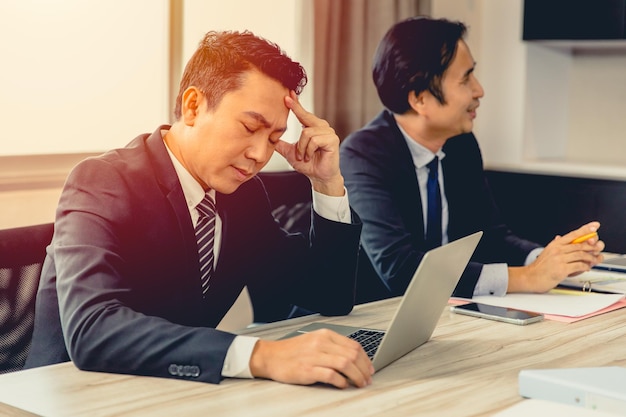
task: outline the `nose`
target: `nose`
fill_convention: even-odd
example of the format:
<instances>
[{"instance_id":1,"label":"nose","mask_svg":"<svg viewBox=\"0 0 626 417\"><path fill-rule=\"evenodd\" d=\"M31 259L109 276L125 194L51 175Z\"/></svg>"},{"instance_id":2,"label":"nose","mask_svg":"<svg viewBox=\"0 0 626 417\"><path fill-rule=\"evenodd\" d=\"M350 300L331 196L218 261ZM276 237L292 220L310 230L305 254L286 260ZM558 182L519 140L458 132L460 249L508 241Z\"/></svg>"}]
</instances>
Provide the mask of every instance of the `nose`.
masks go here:
<instances>
[{"instance_id":1,"label":"nose","mask_svg":"<svg viewBox=\"0 0 626 417\"><path fill-rule=\"evenodd\" d=\"M264 163L270 159L273 150L270 144L269 138L260 136L254 138L246 149L245 152L245 157L249 159L253 160L257 163Z\"/></svg>"},{"instance_id":2,"label":"nose","mask_svg":"<svg viewBox=\"0 0 626 417\"><path fill-rule=\"evenodd\" d=\"M473 90L474 98L478 99L483 97L484 95L484 91L482 86L476 77L475 79L474 77L474 81Z\"/></svg>"}]
</instances>

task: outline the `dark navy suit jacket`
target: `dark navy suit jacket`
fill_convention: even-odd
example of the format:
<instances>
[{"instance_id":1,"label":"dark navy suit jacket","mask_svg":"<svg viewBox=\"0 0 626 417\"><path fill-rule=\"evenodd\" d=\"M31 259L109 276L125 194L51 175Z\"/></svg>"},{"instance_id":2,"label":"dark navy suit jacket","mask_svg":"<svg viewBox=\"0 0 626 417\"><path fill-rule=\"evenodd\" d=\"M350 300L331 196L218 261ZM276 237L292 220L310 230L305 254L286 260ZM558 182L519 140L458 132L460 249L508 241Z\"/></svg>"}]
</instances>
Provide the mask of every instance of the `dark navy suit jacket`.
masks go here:
<instances>
[{"instance_id":1,"label":"dark navy suit jacket","mask_svg":"<svg viewBox=\"0 0 626 417\"><path fill-rule=\"evenodd\" d=\"M80 369L165 377L180 377L215 383L220 381L224 358L235 335L214 329L244 287L248 286L256 312L258 305L271 306L268 319L286 317L289 305L294 304L328 315L349 314L354 302L356 267L361 225L332 222L314 214L310 236L287 234L272 217L267 192L257 177L242 185L231 195L217 194L216 203L222 222L222 240L219 258L206 299L202 299L197 248L190 214L178 179L160 133L162 126L151 135L139 136L126 147L81 162L68 176L57 210L53 240L48 249L37 296L34 335L26 368L72 360Z\"/></svg>"},{"instance_id":2,"label":"dark navy suit jacket","mask_svg":"<svg viewBox=\"0 0 626 417\"><path fill-rule=\"evenodd\" d=\"M341 168L350 197L351 204L363 223L361 239L363 248L390 295L398 295L404 292L425 251L423 215L419 188L414 165L408 146L390 111L383 111L366 126L348 136L341 144ZM443 180L449 211L448 238L452 241L480 230L484 231L483 237L472 259L455 290L454 295L471 297L484 263L505 262L512 266L523 265L528 253L538 245L515 236L504 223L494 201L484 174L481 152L473 134L469 133L450 138L443 147L446 156L442 159Z\"/></svg>"}]
</instances>

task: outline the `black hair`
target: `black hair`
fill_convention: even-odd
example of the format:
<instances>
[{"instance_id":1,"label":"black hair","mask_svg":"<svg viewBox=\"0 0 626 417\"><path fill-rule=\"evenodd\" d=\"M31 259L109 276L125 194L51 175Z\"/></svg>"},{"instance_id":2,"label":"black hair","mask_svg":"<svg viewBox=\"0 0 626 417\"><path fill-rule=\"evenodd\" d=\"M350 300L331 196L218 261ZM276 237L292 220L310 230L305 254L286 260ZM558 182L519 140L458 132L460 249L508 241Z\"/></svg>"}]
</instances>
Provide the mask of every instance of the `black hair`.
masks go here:
<instances>
[{"instance_id":1,"label":"black hair","mask_svg":"<svg viewBox=\"0 0 626 417\"><path fill-rule=\"evenodd\" d=\"M417 96L422 91L428 90L441 104L445 104L441 83L443 75L454 57L458 43L465 36L467 29L463 23L450 21L445 19L433 19L423 16L418 16L401 21L390 28L379 44L374 56L372 71L373 80L380 99L384 106L396 114L405 114L410 108L408 101L408 94L413 90Z\"/></svg>"},{"instance_id":2,"label":"black hair","mask_svg":"<svg viewBox=\"0 0 626 417\"><path fill-rule=\"evenodd\" d=\"M279 46L248 31L239 32L233 31L211 31L206 34L199 44L197 49L187 64L180 82L179 90L174 113L177 120L181 117L182 95L187 88L194 86L201 90L206 97L208 108L213 108L220 102L225 93L240 88L243 74L252 69L256 69L268 76L280 82L283 86L300 94L307 82L306 72L300 64L291 60Z\"/></svg>"}]
</instances>

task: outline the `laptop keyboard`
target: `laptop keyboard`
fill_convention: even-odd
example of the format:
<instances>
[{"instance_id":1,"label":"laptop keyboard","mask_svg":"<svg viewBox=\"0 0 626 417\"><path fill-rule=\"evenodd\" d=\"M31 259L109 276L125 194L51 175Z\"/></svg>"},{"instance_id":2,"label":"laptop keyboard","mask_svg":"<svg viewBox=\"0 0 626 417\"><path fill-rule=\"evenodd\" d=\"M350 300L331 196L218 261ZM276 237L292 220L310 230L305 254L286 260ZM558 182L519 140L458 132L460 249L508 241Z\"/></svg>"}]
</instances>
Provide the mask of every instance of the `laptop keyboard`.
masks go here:
<instances>
[{"instance_id":1,"label":"laptop keyboard","mask_svg":"<svg viewBox=\"0 0 626 417\"><path fill-rule=\"evenodd\" d=\"M359 342L370 359L372 360L385 333L386 332L380 331L370 330L364 329L360 329L347 336L350 338Z\"/></svg>"}]
</instances>

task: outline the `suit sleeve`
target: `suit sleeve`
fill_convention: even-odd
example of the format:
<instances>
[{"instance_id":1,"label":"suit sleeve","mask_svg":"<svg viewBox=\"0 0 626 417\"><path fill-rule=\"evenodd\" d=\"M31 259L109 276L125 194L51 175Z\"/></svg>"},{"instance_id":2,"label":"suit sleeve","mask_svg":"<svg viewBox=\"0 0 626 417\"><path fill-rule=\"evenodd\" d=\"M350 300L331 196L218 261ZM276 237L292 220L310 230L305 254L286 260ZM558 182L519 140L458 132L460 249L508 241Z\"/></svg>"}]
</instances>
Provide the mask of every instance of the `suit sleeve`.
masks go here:
<instances>
[{"instance_id":1,"label":"suit sleeve","mask_svg":"<svg viewBox=\"0 0 626 417\"><path fill-rule=\"evenodd\" d=\"M489 263L506 263L512 266L522 266L529 252L540 245L521 238L513 233L506 223L494 199L484 171L481 152L476 139L473 134L465 134L448 140L444 148L447 157L441 163L445 165L446 185L446 192L449 205L450 217L448 234L451 239L458 238L482 229L484 234L473 258L473 262L468 269L478 269L478 265Z\"/></svg>"},{"instance_id":2,"label":"suit sleeve","mask_svg":"<svg viewBox=\"0 0 626 417\"><path fill-rule=\"evenodd\" d=\"M136 284L129 272L130 261L123 250L124 240L132 230L134 211L129 194L137 191L129 189L124 177L108 163L94 160L79 165L68 178L58 207L53 254L56 267L59 310L66 347L71 358L79 369L162 377L190 379L214 383L220 382L224 357L235 335L204 327L177 324L149 312L131 308L130 299L137 303ZM155 285L154 292L160 291Z\"/></svg>"},{"instance_id":3,"label":"suit sleeve","mask_svg":"<svg viewBox=\"0 0 626 417\"><path fill-rule=\"evenodd\" d=\"M308 232L289 233L279 227L278 222L272 217L270 205L264 187L254 187L251 183L247 190L246 198L254 198L259 212L263 213L263 217L255 219L255 224L249 227L262 228L254 233L264 238L257 243L270 252L260 260L259 270L265 271L262 279L252 279L248 284L254 307L267 312L266 316L271 320L285 318L281 305L297 306L307 310L331 316L349 314L353 307L355 298L356 275L361 225L359 217L352 211L352 223L344 223L327 219L310 209L311 222Z\"/></svg>"},{"instance_id":4,"label":"suit sleeve","mask_svg":"<svg viewBox=\"0 0 626 417\"><path fill-rule=\"evenodd\" d=\"M341 147L341 168L344 175L352 206L363 222L361 242L375 270L393 296L403 294L424 253L418 248L418 242L409 230L418 226L409 224L410 218L402 213L402 206L412 206L419 210L419 196L401 189L411 179L400 179L393 171L398 169L398 161L391 161L387 152L391 150L385 148L388 144L380 144L380 139L369 132L359 132L343 143ZM411 217L421 222L418 211Z\"/></svg>"}]
</instances>

